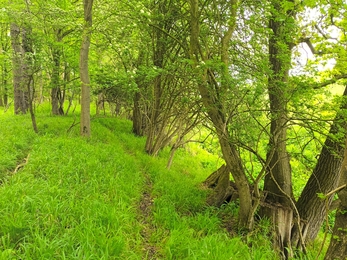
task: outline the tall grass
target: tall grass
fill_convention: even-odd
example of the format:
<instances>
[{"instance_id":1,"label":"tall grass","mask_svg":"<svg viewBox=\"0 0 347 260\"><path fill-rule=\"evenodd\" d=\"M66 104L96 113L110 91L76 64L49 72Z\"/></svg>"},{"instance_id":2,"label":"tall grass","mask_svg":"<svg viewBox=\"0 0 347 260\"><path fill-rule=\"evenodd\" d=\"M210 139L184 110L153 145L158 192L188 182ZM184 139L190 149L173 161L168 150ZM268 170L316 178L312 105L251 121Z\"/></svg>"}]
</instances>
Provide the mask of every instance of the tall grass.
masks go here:
<instances>
[{"instance_id":1,"label":"tall grass","mask_svg":"<svg viewBox=\"0 0 347 260\"><path fill-rule=\"evenodd\" d=\"M78 125L67 131L74 121L74 117L52 117L46 112L40 112L37 116L40 134L36 136L30 128L30 117L0 115L2 149L0 163L0 172L2 179L0 190L0 259L148 259L148 245L156 250L155 255L156 259L276 259L276 254L273 252L265 229L247 237L231 234L223 228L221 216L229 216L231 221L237 209L232 204L218 209L205 206L206 190L200 188L200 184L217 166L219 160L196 148L189 152L182 150L178 151L170 170L165 169L169 151L165 150L156 158L151 157L143 152L145 139L132 136L130 122L114 118L96 118L92 120L92 138L84 139L78 136ZM139 220L142 213L138 206L143 197L143 191L149 191L153 204L146 224ZM12 175L13 169L30 153L29 160L21 170Z\"/></svg>"}]
</instances>

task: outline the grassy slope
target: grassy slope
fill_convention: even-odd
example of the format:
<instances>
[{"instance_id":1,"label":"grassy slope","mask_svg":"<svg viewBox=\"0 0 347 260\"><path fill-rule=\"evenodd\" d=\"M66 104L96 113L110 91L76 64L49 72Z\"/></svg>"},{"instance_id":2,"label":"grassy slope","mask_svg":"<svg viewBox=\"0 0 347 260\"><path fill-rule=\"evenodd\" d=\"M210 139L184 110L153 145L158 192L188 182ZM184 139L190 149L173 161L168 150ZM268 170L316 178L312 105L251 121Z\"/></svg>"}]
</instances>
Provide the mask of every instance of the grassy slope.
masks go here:
<instances>
[{"instance_id":1,"label":"grassy slope","mask_svg":"<svg viewBox=\"0 0 347 260\"><path fill-rule=\"evenodd\" d=\"M193 156L183 151L178 152L170 171L165 169L167 155L165 151L157 158L150 157L143 152L145 139L136 137L131 134L131 124L127 121L111 118L100 118L92 121L93 137L89 140L79 138L77 126L70 133L66 132L74 120L70 117L50 117L38 115L40 134L36 136L30 128L30 118L26 116L11 116L6 114L0 116L0 141L2 146L0 153L0 259L173 259L277 259L270 247L269 240L261 230L246 238L232 237L222 228L220 214L235 214L236 208L231 204L219 210L203 206L206 191L199 189L199 184L213 170L202 167L201 161L209 160L206 154L202 153ZM30 153L29 162L15 174L11 174L15 168Z\"/></svg>"}]
</instances>

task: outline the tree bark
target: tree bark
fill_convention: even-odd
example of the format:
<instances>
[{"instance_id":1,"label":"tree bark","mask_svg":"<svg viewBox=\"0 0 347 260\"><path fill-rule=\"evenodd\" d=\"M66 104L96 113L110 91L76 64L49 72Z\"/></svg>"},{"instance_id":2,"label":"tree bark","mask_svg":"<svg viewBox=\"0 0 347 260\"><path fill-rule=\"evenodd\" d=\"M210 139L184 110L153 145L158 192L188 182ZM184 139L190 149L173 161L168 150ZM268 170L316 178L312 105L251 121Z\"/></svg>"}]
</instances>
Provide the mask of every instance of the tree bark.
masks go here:
<instances>
[{"instance_id":1,"label":"tree bark","mask_svg":"<svg viewBox=\"0 0 347 260\"><path fill-rule=\"evenodd\" d=\"M133 125L132 130L135 135L140 136L144 136L146 131L146 124L148 115L146 115L146 104L142 102L142 92L146 89L146 84L142 81L144 81L142 76L138 76L136 79L136 82L138 89L134 95L133 100L133 112L132 119ZM136 67L138 70L143 63L145 58L145 53L143 49L140 49L139 52L136 64Z\"/></svg>"},{"instance_id":2,"label":"tree bark","mask_svg":"<svg viewBox=\"0 0 347 260\"><path fill-rule=\"evenodd\" d=\"M8 103L8 99L9 81L11 69L9 62L7 59L3 59L3 61L1 65L1 85L0 90L1 96L0 98L1 106L7 107ZM9 40L8 39L7 34L10 27L6 25L1 27L1 48L3 52L10 52L11 45L11 41Z\"/></svg>"},{"instance_id":3,"label":"tree bark","mask_svg":"<svg viewBox=\"0 0 347 260\"><path fill-rule=\"evenodd\" d=\"M6 62L4 62L2 68L2 74L1 85L2 85L0 101L0 106L6 107L8 103L8 76L10 71L9 70Z\"/></svg>"},{"instance_id":4,"label":"tree bark","mask_svg":"<svg viewBox=\"0 0 347 260\"><path fill-rule=\"evenodd\" d=\"M343 116L343 112L340 111L336 116L330 129L329 135L327 137L323 146L315 168L303 190L299 199L296 205L302 222L300 228L298 225L294 225L292 231L292 245L296 247L300 248L301 244L299 237L301 232L303 235L304 242L309 242L315 239L324 220L333 199L333 193L326 201L320 198L317 194L326 194L338 187L337 186L340 178L340 172L344 150L343 144L343 140L336 138L336 134L340 134L342 131L346 132L347 125ZM347 106L346 102L342 103L340 110L346 110ZM347 88L346 86L343 96L347 97ZM346 133L343 134L345 139Z\"/></svg>"},{"instance_id":5,"label":"tree bark","mask_svg":"<svg viewBox=\"0 0 347 260\"><path fill-rule=\"evenodd\" d=\"M142 111L140 105L141 99L141 95L139 91L135 93L134 98L133 116L132 120L133 122L133 126L132 130L135 135L139 136L143 136L144 134L144 127Z\"/></svg>"},{"instance_id":6,"label":"tree bark","mask_svg":"<svg viewBox=\"0 0 347 260\"><path fill-rule=\"evenodd\" d=\"M325 260L332 260L339 259L344 260L347 256L347 141L346 146L344 152L344 158L341 169L341 177L339 183L339 187L344 187L338 192L338 196L340 201L340 204L337 210L335 218L335 224L333 230L333 232L328 249L325 256Z\"/></svg>"},{"instance_id":7,"label":"tree bark","mask_svg":"<svg viewBox=\"0 0 347 260\"><path fill-rule=\"evenodd\" d=\"M10 27L11 41L13 52L13 56L12 60L13 64L13 76L14 98L14 114L18 114L22 113L23 114L27 113L28 107L28 94L26 86L28 86L24 83L23 72L24 54L21 39L21 29L16 23L12 23Z\"/></svg>"},{"instance_id":8,"label":"tree bark","mask_svg":"<svg viewBox=\"0 0 347 260\"><path fill-rule=\"evenodd\" d=\"M32 59L33 49L32 32L31 28L22 28L22 48L23 52L22 69L22 83L28 94L27 99L28 97L28 107L31 118L33 129L38 134L38 129L36 121L36 116L35 116L33 104L35 95L35 89L33 77L34 73L33 68L33 63Z\"/></svg>"},{"instance_id":9,"label":"tree bark","mask_svg":"<svg viewBox=\"0 0 347 260\"><path fill-rule=\"evenodd\" d=\"M52 45L52 52L53 66L52 71L51 88L51 92L52 114L55 115L64 115L64 111L63 106L62 106L64 102L60 86L60 72L61 50L59 46ZM55 32L57 44L61 43L62 39L62 30L58 28Z\"/></svg>"},{"instance_id":10,"label":"tree bark","mask_svg":"<svg viewBox=\"0 0 347 260\"><path fill-rule=\"evenodd\" d=\"M204 182L204 185L208 188L213 190L206 200L208 205L212 206L219 207L228 200L231 201L235 201L237 196L238 198L238 193L235 188L231 185L230 178L230 173L226 165L222 165L222 166L210 175Z\"/></svg>"},{"instance_id":11,"label":"tree bark","mask_svg":"<svg viewBox=\"0 0 347 260\"><path fill-rule=\"evenodd\" d=\"M269 207L264 206L260 213L269 218L272 222L274 229L274 246L278 251L282 253L282 258L288 258L290 254L291 227L293 218L293 212L292 208L293 204L292 181L289 155L286 150L287 128L287 101L288 77L291 66L291 43L292 39L290 29L293 30L294 22L293 11L289 12L282 9L281 4L276 0L272 1L273 9L269 23L269 27L271 31L269 42L269 61L271 70L268 77L268 89L270 106L271 120L269 147L270 152L268 152L267 157L268 164L264 184L264 191L267 193L266 202L275 206ZM278 19L279 15L287 18L283 21Z\"/></svg>"},{"instance_id":12,"label":"tree bark","mask_svg":"<svg viewBox=\"0 0 347 260\"><path fill-rule=\"evenodd\" d=\"M91 133L90 120L90 82L88 69L89 51L90 44L92 31L92 14L93 0L83 0L84 8L84 27L83 32L82 43L80 53L80 68L81 90L82 88L81 97L81 115L80 130L80 134L85 137L90 137Z\"/></svg>"}]
</instances>

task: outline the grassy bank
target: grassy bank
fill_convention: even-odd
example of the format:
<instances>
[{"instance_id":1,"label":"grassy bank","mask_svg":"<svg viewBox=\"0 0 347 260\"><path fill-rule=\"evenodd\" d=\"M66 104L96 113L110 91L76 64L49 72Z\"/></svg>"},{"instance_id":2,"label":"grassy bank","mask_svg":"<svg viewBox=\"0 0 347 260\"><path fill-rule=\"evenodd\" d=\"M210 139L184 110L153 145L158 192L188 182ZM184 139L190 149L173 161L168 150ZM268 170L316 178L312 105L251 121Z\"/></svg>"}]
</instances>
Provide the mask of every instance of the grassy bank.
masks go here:
<instances>
[{"instance_id":1,"label":"grassy bank","mask_svg":"<svg viewBox=\"0 0 347 260\"><path fill-rule=\"evenodd\" d=\"M74 117L51 117L39 112L38 117L39 135L34 134L30 126L30 118L26 116L12 116L4 113L0 117L1 132L0 177L0 259L200 259L277 259L271 247L267 231L268 224L264 220L257 230L247 236L242 236L235 231L230 232L225 227L227 222L232 229L232 219L237 213L237 208L234 204L224 206L220 209L206 207L204 203L207 191L201 188L200 184L217 166L217 159L203 151L195 148L189 152L184 150L179 151L170 170L165 169L169 151L164 151L156 158L151 157L143 152L145 139L131 135L131 122L115 118L96 118L92 120L92 137L86 140L78 136L78 125L67 131L74 121Z\"/></svg>"}]
</instances>

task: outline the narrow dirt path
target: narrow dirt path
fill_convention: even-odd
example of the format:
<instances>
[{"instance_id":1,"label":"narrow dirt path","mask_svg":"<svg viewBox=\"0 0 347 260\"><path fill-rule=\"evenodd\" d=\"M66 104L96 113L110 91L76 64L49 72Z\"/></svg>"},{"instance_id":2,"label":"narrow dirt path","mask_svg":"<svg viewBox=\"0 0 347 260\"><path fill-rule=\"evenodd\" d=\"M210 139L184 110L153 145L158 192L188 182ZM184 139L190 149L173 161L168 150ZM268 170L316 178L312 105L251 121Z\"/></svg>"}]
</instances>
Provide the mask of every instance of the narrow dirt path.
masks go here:
<instances>
[{"instance_id":1,"label":"narrow dirt path","mask_svg":"<svg viewBox=\"0 0 347 260\"><path fill-rule=\"evenodd\" d=\"M142 194L142 197L138 207L138 221L142 224L143 228L141 232L141 235L143 239L143 250L145 253L145 259L162 259L162 255L159 253L158 249L155 244L155 241L152 241L151 238L152 235L155 230L155 227L153 223L153 212L152 214L153 206L153 198L151 194L152 192L152 186L153 186L148 173L144 173L145 181L145 188Z\"/></svg>"},{"instance_id":2,"label":"narrow dirt path","mask_svg":"<svg viewBox=\"0 0 347 260\"><path fill-rule=\"evenodd\" d=\"M153 202L154 198L152 196L153 184L149 175L146 170L142 170L143 174L145 180L144 187L140 201L137 207L137 220L141 225L143 227L140 234L141 234L143 240L142 243L142 248L144 257L143 259L149 260L153 260L164 259L163 255L160 252L160 248L156 245L156 241L153 241L152 235L157 230L154 224L153 211ZM122 146L124 151L131 156L135 157L136 155L130 150L126 146ZM100 124L113 133L113 130L106 125L99 121Z\"/></svg>"}]
</instances>

